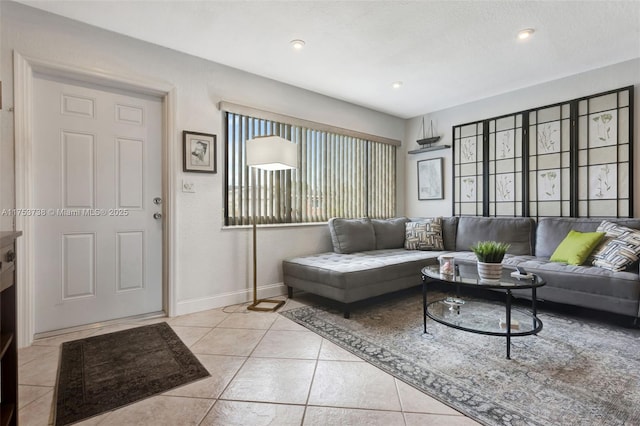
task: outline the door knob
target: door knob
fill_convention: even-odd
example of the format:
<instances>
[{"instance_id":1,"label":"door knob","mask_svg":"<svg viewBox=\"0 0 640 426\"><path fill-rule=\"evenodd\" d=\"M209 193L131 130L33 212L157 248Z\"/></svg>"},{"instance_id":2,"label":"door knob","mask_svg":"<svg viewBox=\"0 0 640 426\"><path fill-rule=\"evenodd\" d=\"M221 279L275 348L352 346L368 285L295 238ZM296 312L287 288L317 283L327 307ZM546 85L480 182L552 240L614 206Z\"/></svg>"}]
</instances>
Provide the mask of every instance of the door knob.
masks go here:
<instances>
[{"instance_id":1,"label":"door knob","mask_svg":"<svg viewBox=\"0 0 640 426\"><path fill-rule=\"evenodd\" d=\"M153 214L153 218L156 219L160 219L162 218L162 214L158 212L157 212Z\"/></svg>"}]
</instances>

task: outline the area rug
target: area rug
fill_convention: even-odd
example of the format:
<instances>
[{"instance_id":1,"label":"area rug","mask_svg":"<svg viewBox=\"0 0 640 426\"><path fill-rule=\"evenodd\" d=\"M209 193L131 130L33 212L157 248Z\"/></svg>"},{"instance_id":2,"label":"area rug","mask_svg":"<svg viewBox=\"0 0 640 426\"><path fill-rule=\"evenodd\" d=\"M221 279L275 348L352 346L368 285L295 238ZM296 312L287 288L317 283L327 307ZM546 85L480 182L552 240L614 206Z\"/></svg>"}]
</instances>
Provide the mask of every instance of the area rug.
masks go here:
<instances>
[{"instance_id":1,"label":"area rug","mask_svg":"<svg viewBox=\"0 0 640 426\"><path fill-rule=\"evenodd\" d=\"M350 319L344 319L341 311L323 305L294 308L282 314L372 364L483 424L492 425L640 425L640 330L624 328L580 317L573 317L553 311L538 312L545 328L536 336L513 337L510 361L505 356L505 338L475 334L451 328L428 320L429 336L423 335L422 314L422 297L419 291L390 296L385 300L353 309ZM431 299L445 296L429 294Z\"/></svg>"},{"instance_id":2,"label":"area rug","mask_svg":"<svg viewBox=\"0 0 640 426\"><path fill-rule=\"evenodd\" d=\"M55 425L70 424L131 403L208 376L208 372L193 354L183 343L167 323L159 323L63 343L56 387Z\"/></svg>"}]
</instances>

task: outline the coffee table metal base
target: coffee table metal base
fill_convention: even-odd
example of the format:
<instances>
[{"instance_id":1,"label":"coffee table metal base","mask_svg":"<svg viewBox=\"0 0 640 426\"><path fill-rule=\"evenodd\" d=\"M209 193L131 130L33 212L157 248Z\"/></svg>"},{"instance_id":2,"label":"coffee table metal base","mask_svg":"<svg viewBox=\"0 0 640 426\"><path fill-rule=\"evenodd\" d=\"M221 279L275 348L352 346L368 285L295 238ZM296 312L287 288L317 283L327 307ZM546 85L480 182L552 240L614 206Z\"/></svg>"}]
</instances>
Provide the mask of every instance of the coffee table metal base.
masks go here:
<instances>
[{"instance_id":1,"label":"coffee table metal base","mask_svg":"<svg viewBox=\"0 0 640 426\"><path fill-rule=\"evenodd\" d=\"M504 307L504 331L500 326L500 305L483 302L475 302L468 304L462 300L458 303L454 300L440 299L429 303L427 299L427 285L433 278L423 274L422 278L423 304L423 317L424 333L427 334L427 317L446 326L473 333L506 337L506 358L511 360L511 337L534 335L541 331L543 326L542 321L537 317L536 294L536 288L532 287L532 299L531 312L517 310L518 330L512 330L512 315L514 311L512 307L513 292L508 287L504 288L506 296ZM459 287L456 285L456 297L459 298Z\"/></svg>"}]
</instances>

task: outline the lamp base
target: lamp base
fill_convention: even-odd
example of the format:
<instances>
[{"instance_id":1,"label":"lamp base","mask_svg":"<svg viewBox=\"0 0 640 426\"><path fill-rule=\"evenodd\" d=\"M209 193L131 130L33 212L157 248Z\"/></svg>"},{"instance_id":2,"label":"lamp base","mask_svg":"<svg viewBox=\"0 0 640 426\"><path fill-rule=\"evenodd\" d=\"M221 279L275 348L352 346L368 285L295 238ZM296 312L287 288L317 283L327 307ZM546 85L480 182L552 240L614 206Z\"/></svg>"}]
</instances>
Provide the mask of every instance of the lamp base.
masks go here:
<instances>
[{"instance_id":1,"label":"lamp base","mask_svg":"<svg viewBox=\"0 0 640 426\"><path fill-rule=\"evenodd\" d=\"M247 307L248 310L266 312L270 312L275 311L285 304L285 300L260 299L255 301ZM268 307L263 307L258 305L265 304L271 304L274 306Z\"/></svg>"}]
</instances>

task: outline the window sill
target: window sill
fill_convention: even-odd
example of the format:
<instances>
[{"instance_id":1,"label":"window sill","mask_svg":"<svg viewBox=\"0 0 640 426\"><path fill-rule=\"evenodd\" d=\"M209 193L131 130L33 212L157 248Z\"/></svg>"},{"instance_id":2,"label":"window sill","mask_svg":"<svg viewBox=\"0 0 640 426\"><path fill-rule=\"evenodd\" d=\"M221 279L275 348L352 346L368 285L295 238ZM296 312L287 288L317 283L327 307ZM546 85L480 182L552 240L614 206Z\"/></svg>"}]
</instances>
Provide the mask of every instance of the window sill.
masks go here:
<instances>
[{"instance_id":1,"label":"window sill","mask_svg":"<svg viewBox=\"0 0 640 426\"><path fill-rule=\"evenodd\" d=\"M307 222L305 223L294 223L272 224L258 224L256 228L287 228L306 227L327 226L328 222ZM222 226L221 230L226 231L241 230L252 229L252 225L238 225L236 226Z\"/></svg>"}]
</instances>

